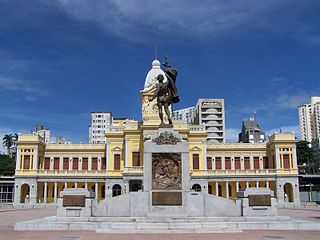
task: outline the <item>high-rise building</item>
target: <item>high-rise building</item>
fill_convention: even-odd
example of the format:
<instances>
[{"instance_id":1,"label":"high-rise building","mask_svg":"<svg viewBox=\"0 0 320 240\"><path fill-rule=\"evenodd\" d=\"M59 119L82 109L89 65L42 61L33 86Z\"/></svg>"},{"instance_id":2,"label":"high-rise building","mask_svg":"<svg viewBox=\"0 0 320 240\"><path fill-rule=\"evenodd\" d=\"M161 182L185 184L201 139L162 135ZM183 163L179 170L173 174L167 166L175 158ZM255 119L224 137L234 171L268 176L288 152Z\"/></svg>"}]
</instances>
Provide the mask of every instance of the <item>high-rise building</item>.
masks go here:
<instances>
[{"instance_id":1,"label":"high-rise building","mask_svg":"<svg viewBox=\"0 0 320 240\"><path fill-rule=\"evenodd\" d=\"M242 124L242 129L240 133L239 134L239 142L248 143L260 143L265 142L266 139L265 134L261 129L260 126L257 121L255 115L253 117L243 121Z\"/></svg>"},{"instance_id":2,"label":"high-rise building","mask_svg":"<svg viewBox=\"0 0 320 240\"><path fill-rule=\"evenodd\" d=\"M32 132L35 134L37 134L43 138L45 143L50 143L50 130L46 128L42 125L36 125L36 127L34 131Z\"/></svg>"},{"instance_id":3,"label":"high-rise building","mask_svg":"<svg viewBox=\"0 0 320 240\"><path fill-rule=\"evenodd\" d=\"M303 105L298 108L299 114L299 121L300 125L301 139L310 142L312 147L316 153L317 157L317 163L314 167L318 168L320 164L320 146L319 148L320 142L320 97L318 96L314 96L310 98L310 103L306 104Z\"/></svg>"},{"instance_id":4,"label":"high-rise building","mask_svg":"<svg viewBox=\"0 0 320 240\"><path fill-rule=\"evenodd\" d=\"M205 128L208 134L207 139L208 142L219 143L225 143L225 122L224 103L224 99L199 99L195 107L194 116L194 124L201 125L205 126Z\"/></svg>"},{"instance_id":5,"label":"high-rise building","mask_svg":"<svg viewBox=\"0 0 320 240\"><path fill-rule=\"evenodd\" d=\"M172 112L172 120L181 120L187 124L192 124L194 119L194 111L195 107L187 107L189 108L179 109L181 110L176 110Z\"/></svg>"},{"instance_id":6,"label":"high-rise building","mask_svg":"<svg viewBox=\"0 0 320 240\"><path fill-rule=\"evenodd\" d=\"M91 112L91 124L89 127L89 143L96 144L105 144L106 142L105 136L105 132L109 130L112 123L112 113L110 112Z\"/></svg>"}]
</instances>

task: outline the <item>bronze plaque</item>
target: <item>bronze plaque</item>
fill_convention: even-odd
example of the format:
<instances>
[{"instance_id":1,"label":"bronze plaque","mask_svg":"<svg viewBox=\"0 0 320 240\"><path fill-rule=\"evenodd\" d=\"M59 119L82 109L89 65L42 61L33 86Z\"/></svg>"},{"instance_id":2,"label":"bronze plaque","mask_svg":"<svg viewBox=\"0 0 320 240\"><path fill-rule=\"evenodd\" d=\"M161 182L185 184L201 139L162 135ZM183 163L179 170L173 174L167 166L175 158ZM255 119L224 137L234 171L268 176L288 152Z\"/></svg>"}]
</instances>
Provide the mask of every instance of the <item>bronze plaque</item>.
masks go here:
<instances>
[{"instance_id":1,"label":"bronze plaque","mask_svg":"<svg viewBox=\"0 0 320 240\"><path fill-rule=\"evenodd\" d=\"M152 192L152 205L155 206L159 205L168 206L174 206L178 205L178 206L182 205L182 192Z\"/></svg>"},{"instance_id":2,"label":"bronze plaque","mask_svg":"<svg viewBox=\"0 0 320 240\"><path fill-rule=\"evenodd\" d=\"M76 207L85 207L85 202L86 196L82 195L64 195L63 198L63 207L71 207L69 206Z\"/></svg>"},{"instance_id":3,"label":"bronze plaque","mask_svg":"<svg viewBox=\"0 0 320 240\"><path fill-rule=\"evenodd\" d=\"M152 190L181 190L181 153L152 153Z\"/></svg>"},{"instance_id":4,"label":"bronze plaque","mask_svg":"<svg viewBox=\"0 0 320 240\"><path fill-rule=\"evenodd\" d=\"M271 196L269 195L248 195L249 201L249 206L271 206Z\"/></svg>"}]
</instances>

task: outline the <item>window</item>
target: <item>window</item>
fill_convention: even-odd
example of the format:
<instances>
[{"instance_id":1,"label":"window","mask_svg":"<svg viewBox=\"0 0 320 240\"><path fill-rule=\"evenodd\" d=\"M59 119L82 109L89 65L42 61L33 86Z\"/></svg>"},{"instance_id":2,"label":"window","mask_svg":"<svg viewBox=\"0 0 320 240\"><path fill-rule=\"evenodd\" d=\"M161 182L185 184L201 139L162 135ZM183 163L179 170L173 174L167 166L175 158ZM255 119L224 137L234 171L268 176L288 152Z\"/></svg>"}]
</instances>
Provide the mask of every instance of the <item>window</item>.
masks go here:
<instances>
[{"instance_id":1,"label":"window","mask_svg":"<svg viewBox=\"0 0 320 240\"><path fill-rule=\"evenodd\" d=\"M235 169L241 169L241 164L240 157L235 157Z\"/></svg>"},{"instance_id":2,"label":"window","mask_svg":"<svg viewBox=\"0 0 320 240\"><path fill-rule=\"evenodd\" d=\"M216 157L215 160L216 165L216 169L220 170L221 168L221 157Z\"/></svg>"},{"instance_id":3,"label":"window","mask_svg":"<svg viewBox=\"0 0 320 240\"><path fill-rule=\"evenodd\" d=\"M199 154L193 154L193 169L195 170L199 170Z\"/></svg>"},{"instance_id":4,"label":"window","mask_svg":"<svg viewBox=\"0 0 320 240\"><path fill-rule=\"evenodd\" d=\"M192 189L196 192L201 192L201 186L198 184L194 184L192 187Z\"/></svg>"},{"instance_id":5,"label":"window","mask_svg":"<svg viewBox=\"0 0 320 240\"><path fill-rule=\"evenodd\" d=\"M230 170L231 168L231 161L230 157L225 157L225 168L226 170Z\"/></svg>"},{"instance_id":6,"label":"window","mask_svg":"<svg viewBox=\"0 0 320 240\"><path fill-rule=\"evenodd\" d=\"M59 170L59 165L60 159L58 158L54 158L54 170Z\"/></svg>"},{"instance_id":7,"label":"window","mask_svg":"<svg viewBox=\"0 0 320 240\"><path fill-rule=\"evenodd\" d=\"M244 169L250 169L250 158L248 157L244 157Z\"/></svg>"},{"instance_id":8,"label":"window","mask_svg":"<svg viewBox=\"0 0 320 240\"><path fill-rule=\"evenodd\" d=\"M120 154L114 154L114 170L120 170Z\"/></svg>"},{"instance_id":9,"label":"window","mask_svg":"<svg viewBox=\"0 0 320 240\"><path fill-rule=\"evenodd\" d=\"M90 169L95 170L97 170L97 163L98 159L96 158L92 158L92 168Z\"/></svg>"},{"instance_id":10,"label":"window","mask_svg":"<svg viewBox=\"0 0 320 240\"><path fill-rule=\"evenodd\" d=\"M286 169L290 169L290 165L289 154L283 154L283 168Z\"/></svg>"},{"instance_id":11,"label":"window","mask_svg":"<svg viewBox=\"0 0 320 240\"><path fill-rule=\"evenodd\" d=\"M122 189L120 185L119 184L115 184L112 188L112 197L115 197L121 195L121 191ZM119 155L120 158L120 154L115 154L118 155Z\"/></svg>"},{"instance_id":12,"label":"window","mask_svg":"<svg viewBox=\"0 0 320 240\"><path fill-rule=\"evenodd\" d=\"M45 158L44 161L44 168L45 170L49 170L50 168L50 158Z\"/></svg>"},{"instance_id":13,"label":"window","mask_svg":"<svg viewBox=\"0 0 320 240\"><path fill-rule=\"evenodd\" d=\"M25 155L24 158L24 169L30 169L30 155Z\"/></svg>"},{"instance_id":14,"label":"window","mask_svg":"<svg viewBox=\"0 0 320 240\"><path fill-rule=\"evenodd\" d=\"M263 168L265 169L269 169L269 165L268 158L267 157L263 157Z\"/></svg>"},{"instance_id":15,"label":"window","mask_svg":"<svg viewBox=\"0 0 320 240\"><path fill-rule=\"evenodd\" d=\"M207 157L207 168L208 170L212 170L212 158L211 157Z\"/></svg>"},{"instance_id":16,"label":"window","mask_svg":"<svg viewBox=\"0 0 320 240\"><path fill-rule=\"evenodd\" d=\"M82 170L88 170L88 158L82 158Z\"/></svg>"},{"instance_id":17,"label":"window","mask_svg":"<svg viewBox=\"0 0 320 240\"><path fill-rule=\"evenodd\" d=\"M254 157L254 169L256 170L260 168L259 159L259 157Z\"/></svg>"},{"instance_id":18,"label":"window","mask_svg":"<svg viewBox=\"0 0 320 240\"><path fill-rule=\"evenodd\" d=\"M133 152L132 155L132 166L140 166L140 153L138 152Z\"/></svg>"},{"instance_id":19,"label":"window","mask_svg":"<svg viewBox=\"0 0 320 240\"><path fill-rule=\"evenodd\" d=\"M63 170L69 170L69 158L63 158Z\"/></svg>"},{"instance_id":20,"label":"window","mask_svg":"<svg viewBox=\"0 0 320 240\"><path fill-rule=\"evenodd\" d=\"M101 161L101 170L106 170L106 158L102 158Z\"/></svg>"},{"instance_id":21,"label":"window","mask_svg":"<svg viewBox=\"0 0 320 240\"><path fill-rule=\"evenodd\" d=\"M78 158L73 158L73 165L72 169L74 170L78 170Z\"/></svg>"}]
</instances>

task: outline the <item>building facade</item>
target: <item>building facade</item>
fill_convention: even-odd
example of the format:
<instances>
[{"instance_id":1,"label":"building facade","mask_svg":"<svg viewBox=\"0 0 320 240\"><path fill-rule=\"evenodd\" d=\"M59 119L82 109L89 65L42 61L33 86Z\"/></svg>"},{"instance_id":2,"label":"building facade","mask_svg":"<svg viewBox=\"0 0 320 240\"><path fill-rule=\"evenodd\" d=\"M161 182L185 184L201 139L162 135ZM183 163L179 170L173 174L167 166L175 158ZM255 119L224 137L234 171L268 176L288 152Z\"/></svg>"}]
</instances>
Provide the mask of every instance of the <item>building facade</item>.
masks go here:
<instances>
[{"instance_id":1,"label":"building facade","mask_svg":"<svg viewBox=\"0 0 320 240\"><path fill-rule=\"evenodd\" d=\"M184 123L189 124L193 124L194 120L194 113L195 107L189 107L184 109L174 110L172 113L172 120L182 120Z\"/></svg>"},{"instance_id":2,"label":"building facade","mask_svg":"<svg viewBox=\"0 0 320 240\"><path fill-rule=\"evenodd\" d=\"M112 113L110 112L91 112L91 124L89 127L89 143L94 144L105 144L106 142L105 136L105 132L109 130L112 123Z\"/></svg>"},{"instance_id":3,"label":"building facade","mask_svg":"<svg viewBox=\"0 0 320 240\"><path fill-rule=\"evenodd\" d=\"M154 94L156 88L148 87L154 84L156 73L163 71L159 67L156 72L151 69L148 73L144 88L140 91L142 110L142 120L115 119L105 134L106 144L69 144L65 145L53 144L46 144L40 136L31 134L21 134L18 140L17 161L15 179L15 192L14 203L16 207L55 204L60 192L65 188L86 188L95 192L95 198L100 200L143 189L144 153L144 141L154 134L158 130L160 122L156 105L156 100L149 102L150 97ZM268 143L249 144L245 143L224 143L208 141L208 133L203 125L188 125L181 120L173 121L173 127L188 143L191 178L189 185L190 191L204 191L224 198L235 199L237 190L252 187L265 187L273 190L280 206L296 206L300 204L296 153L296 142L293 134L276 134L271 136Z\"/></svg>"},{"instance_id":4,"label":"building facade","mask_svg":"<svg viewBox=\"0 0 320 240\"><path fill-rule=\"evenodd\" d=\"M42 125L36 125L36 127L34 131L32 132L35 134L37 134L43 138L44 138L45 143L50 143L50 137L51 133L49 129L46 128Z\"/></svg>"},{"instance_id":5,"label":"building facade","mask_svg":"<svg viewBox=\"0 0 320 240\"><path fill-rule=\"evenodd\" d=\"M239 138L238 142L249 143L260 143L265 142L266 138L265 134L261 129L261 128L256 119L255 114L254 117L251 118L242 122L242 129L240 133L239 134Z\"/></svg>"},{"instance_id":6,"label":"building facade","mask_svg":"<svg viewBox=\"0 0 320 240\"><path fill-rule=\"evenodd\" d=\"M195 107L194 116L194 124L200 125L204 126L208 134L207 139L208 142L217 143L226 143L225 134L225 122L224 99L199 99Z\"/></svg>"},{"instance_id":7,"label":"building facade","mask_svg":"<svg viewBox=\"0 0 320 240\"><path fill-rule=\"evenodd\" d=\"M299 122L301 135L301 139L310 142L312 147L316 153L317 159L317 161L314 166L317 170L319 168L320 164L320 97L311 97L310 99L310 103L306 104L303 105L298 108L299 116Z\"/></svg>"}]
</instances>

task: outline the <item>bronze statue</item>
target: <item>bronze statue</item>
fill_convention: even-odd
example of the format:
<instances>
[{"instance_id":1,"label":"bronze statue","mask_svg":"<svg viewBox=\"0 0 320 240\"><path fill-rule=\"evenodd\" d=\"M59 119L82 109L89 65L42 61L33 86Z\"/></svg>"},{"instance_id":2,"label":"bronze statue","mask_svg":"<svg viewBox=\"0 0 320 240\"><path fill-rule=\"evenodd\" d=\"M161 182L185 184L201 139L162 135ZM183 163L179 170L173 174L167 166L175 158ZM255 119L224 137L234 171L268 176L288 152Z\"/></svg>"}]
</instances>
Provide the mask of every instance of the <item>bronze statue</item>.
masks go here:
<instances>
[{"instance_id":1,"label":"bronze statue","mask_svg":"<svg viewBox=\"0 0 320 240\"><path fill-rule=\"evenodd\" d=\"M164 78L163 74L159 74L157 77L158 82L159 82L156 86L156 91L154 95L149 101L151 101L157 98L157 104L159 111L159 116L161 121L161 125L165 124L164 123L163 118L163 111L162 106L168 118L169 124L173 124L170 116L169 107L172 103L177 103L180 101L176 87L176 84L175 84L178 71L170 66L166 59L165 58L165 63L162 65L165 67L164 71L167 78L167 82L163 82Z\"/></svg>"}]
</instances>

